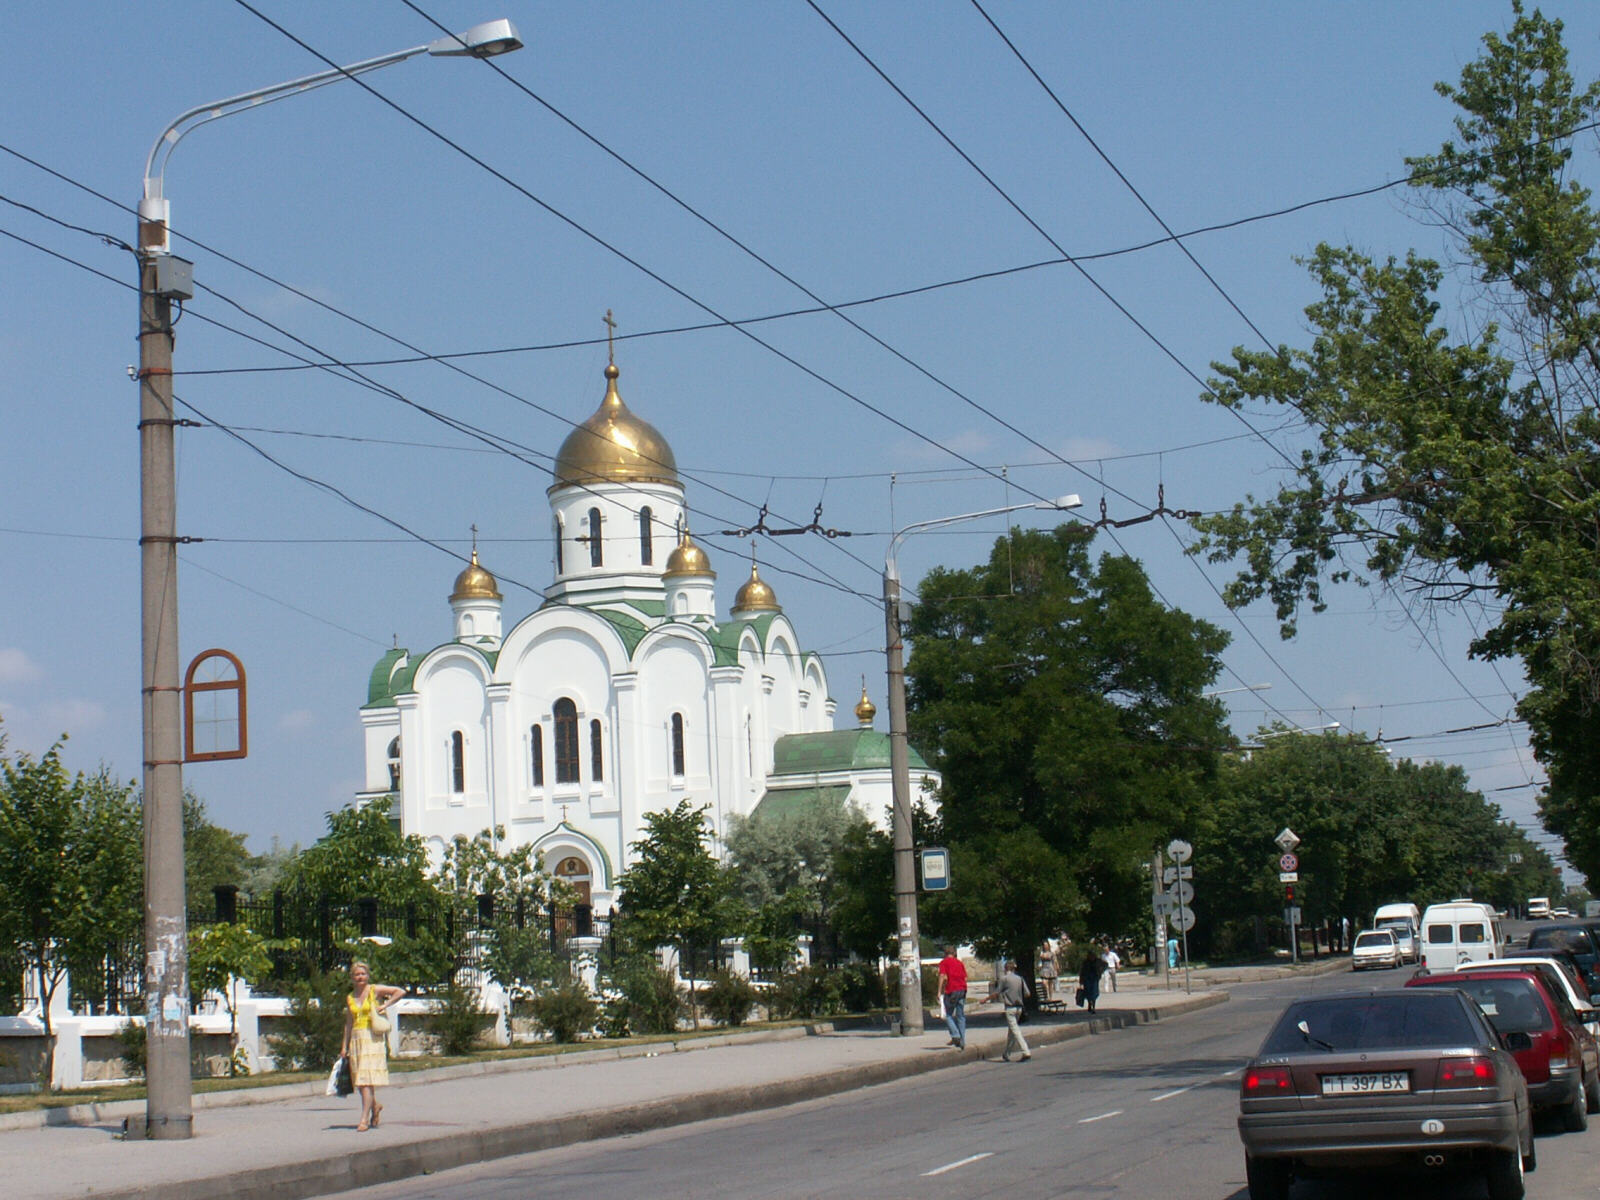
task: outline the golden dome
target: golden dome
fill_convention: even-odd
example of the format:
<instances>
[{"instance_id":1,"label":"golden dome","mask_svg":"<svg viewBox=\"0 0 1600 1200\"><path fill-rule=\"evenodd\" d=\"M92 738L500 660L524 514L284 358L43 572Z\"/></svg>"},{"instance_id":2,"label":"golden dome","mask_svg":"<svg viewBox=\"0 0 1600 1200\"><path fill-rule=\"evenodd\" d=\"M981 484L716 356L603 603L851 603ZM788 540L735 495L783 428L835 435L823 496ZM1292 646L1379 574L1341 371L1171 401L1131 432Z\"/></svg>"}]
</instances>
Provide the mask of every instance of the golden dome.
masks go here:
<instances>
[{"instance_id":1,"label":"golden dome","mask_svg":"<svg viewBox=\"0 0 1600 1200\"><path fill-rule=\"evenodd\" d=\"M664 579L686 576L708 576L714 578L715 573L704 550L693 542L686 526L678 545L668 557L663 574Z\"/></svg>"},{"instance_id":2,"label":"golden dome","mask_svg":"<svg viewBox=\"0 0 1600 1200\"><path fill-rule=\"evenodd\" d=\"M607 390L597 412L571 432L561 446L553 470L555 488L567 485L624 482L679 483L674 455L662 435L652 426L632 414L622 402L617 388L618 368L612 363L606 367Z\"/></svg>"},{"instance_id":3,"label":"golden dome","mask_svg":"<svg viewBox=\"0 0 1600 1200\"><path fill-rule=\"evenodd\" d=\"M497 582L491 573L479 565L476 548L473 547L470 564L457 576L453 592L448 599L452 602L469 599L486 599L499 600L503 598L497 587Z\"/></svg>"},{"instance_id":4,"label":"golden dome","mask_svg":"<svg viewBox=\"0 0 1600 1200\"><path fill-rule=\"evenodd\" d=\"M746 612L781 611L772 588L764 581L760 579L756 563L752 557L750 579L738 590L732 608L734 614Z\"/></svg>"},{"instance_id":5,"label":"golden dome","mask_svg":"<svg viewBox=\"0 0 1600 1200\"><path fill-rule=\"evenodd\" d=\"M863 678L861 699L855 707L854 713L861 725L866 728L871 728L877 710L868 697L865 682Z\"/></svg>"}]
</instances>

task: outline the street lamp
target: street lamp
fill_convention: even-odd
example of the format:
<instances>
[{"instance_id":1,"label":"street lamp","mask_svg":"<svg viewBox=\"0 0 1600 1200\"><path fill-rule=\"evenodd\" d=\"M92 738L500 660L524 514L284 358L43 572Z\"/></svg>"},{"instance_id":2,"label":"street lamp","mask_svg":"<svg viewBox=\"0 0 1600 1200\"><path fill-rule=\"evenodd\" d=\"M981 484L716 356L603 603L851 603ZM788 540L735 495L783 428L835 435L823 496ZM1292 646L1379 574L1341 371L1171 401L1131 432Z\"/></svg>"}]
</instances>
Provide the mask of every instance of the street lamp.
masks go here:
<instances>
[{"instance_id":1,"label":"street lamp","mask_svg":"<svg viewBox=\"0 0 1600 1200\"><path fill-rule=\"evenodd\" d=\"M173 452L172 303L192 297L192 265L170 254L169 205L164 193L164 168L175 146L190 129L251 107L421 55L487 57L517 49L522 45L511 22L498 19L411 49L299 78L188 110L162 132L148 155L138 212L140 389L142 691L147 1063L147 1106L142 1133L152 1139L180 1139L192 1136L187 953L182 816L182 767L176 553L176 505Z\"/></svg>"},{"instance_id":2,"label":"street lamp","mask_svg":"<svg viewBox=\"0 0 1600 1200\"><path fill-rule=\"evenodd\" d=\"M892 824L900 989L900 1032L906 1035L920 1035L924 1028L920 967L920 938L917 908L917 886L911 817L909 764L901 619L901 588L896 556L897 546L911 533L1028 509L1063 511L1079 507L1082 502L1079 496L1071 493L1053 501L1038 501L913 523L892 536L886 555L883 584L886 624L886 649L892 788Z\"/></svg>"}]
</instances>

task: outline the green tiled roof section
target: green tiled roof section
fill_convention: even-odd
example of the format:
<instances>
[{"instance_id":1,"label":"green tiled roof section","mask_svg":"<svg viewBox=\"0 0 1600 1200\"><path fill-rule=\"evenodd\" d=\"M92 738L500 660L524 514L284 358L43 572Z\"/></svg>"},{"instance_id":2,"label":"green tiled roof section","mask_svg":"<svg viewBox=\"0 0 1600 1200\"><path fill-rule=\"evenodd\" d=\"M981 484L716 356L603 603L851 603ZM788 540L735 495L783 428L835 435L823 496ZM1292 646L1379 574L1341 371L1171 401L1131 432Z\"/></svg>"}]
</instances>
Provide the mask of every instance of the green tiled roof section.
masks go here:
<instances>
[{"instance_id":1,"label":"green tiled roof section","mask_svg":"<svg viewBox=\"0 0 1600 1200\"><path fill-rule=\"evenodd\" d=\"M369 699L364 708L392 707L395 697L414 691L414 676L419 665L428 655L413 657L397 671L393 670L395 661L407 651L403 650L390 650L374 669L369 685ZM450 642L446 646L471 650L484 660L492 673L496 664L499 652L468 643Z\"/></svg>"},{"instance_id":2,"label":"green tiled roof section","mask_svg":"<svg viewBox=\"0 0 1600 1200\"><path fill-rule=\"evenodd\" d=\"M764 648L767 632L772 622L779 614L771 612L761 612L754 615L734 615L732 619L740 624L753 627Z\"/></svg>"},{"instance_id":3,"label":"green tiled roof section","mask_svg":"<svg viewBox=\"0 0 1600 1200\"><path fill-rule=\"evenodd\" d=\"M752 819L781 820L803 814L818 806L822 801L836 798L841 801L847 798L850 789L849 785L829 785L831 786L784 789L768 789L752 812Z\"/></svg>"},{"instance_id":4,"label":"green tiled roof section","mask_svg":"<svg viewBox=\"0 0 1600 1200\"><path fill-rule=\"evenodd\" d=\"M386 652L375 665L370 674L367 707L385 707L392 701L391 678L396 662L407 654L405 649L395 648Z\"/></svg>"},{"instance_id":5,"label":"green tiled roof section","mask_svg":"<svg viewBox=\"0 0 1600 1200\"><path fill-rule=\"evenodd\" d=\"M710 628L703 631L713 649L715 666L738 666L739 628L731 625Z\"/></svg>"},{"instance_id":6,"label":"green tiled roof section","mask_svg":"<svg viewBox=\"0 0 1600 1200\"><path fill-rule=\"evenodd\" d=\"M890 765L890 740L888 734L866 729L784 735L774 745L774 775L804 775L837 771L887 769ZM928 770L928 765L915 748L910 747L909 760L911 769Z\"/></svg>"},{"instance_id":7,"label":"green tiled roof section","mask_svg":"<svg viewBox=\"0 0 1600 1200\"><path fill-rule=\"evenodd\" d=\"M648 631L648 627L643 621L616 610L595 608L588 610L603 619L615 629L623 641L630 658Z\"/></svg>"}]
</instances>

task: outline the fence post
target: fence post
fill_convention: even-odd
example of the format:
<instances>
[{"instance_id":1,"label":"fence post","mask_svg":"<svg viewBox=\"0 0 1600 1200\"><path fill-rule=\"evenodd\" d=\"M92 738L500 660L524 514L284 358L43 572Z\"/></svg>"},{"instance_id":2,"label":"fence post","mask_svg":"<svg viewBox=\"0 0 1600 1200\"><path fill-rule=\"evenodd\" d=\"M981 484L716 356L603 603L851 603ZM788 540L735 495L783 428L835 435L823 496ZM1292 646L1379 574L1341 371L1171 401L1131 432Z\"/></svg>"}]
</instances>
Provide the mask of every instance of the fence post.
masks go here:
<instances>
[{"instance_id":1,"label":"fence post","mask_svg":"<svg viewBox=\"0 0 1600 1200\"><path fill-rule=\"evenodd\" d=\"M484 893L477 896L477 913L480 926L493 923L495 911L495 896L491 893Z\"/></svg>"},{"instance_id":2,"label":"fence post","mask_svg":"<svg viewBox=\"0 0 1600 1200\"><path fill-rule=\"evenodd\" d=\"M283 939L285 935L285 922L284 909L285 905L284 894L281 888L275 888L272 897L272 935L274 939Z\"/></svg>"},{"instance_id":3,"label":"fence post","mask_svg":"<svg viewBox=\"0 0 1600 1200\"><path fill-rule=\"evenodd\" d=\"M219 923L233 923L237 921L237 899L239 890L237 886L230 884L220 884L213 887L215 919Z\"/></svg>"}]
</instances>

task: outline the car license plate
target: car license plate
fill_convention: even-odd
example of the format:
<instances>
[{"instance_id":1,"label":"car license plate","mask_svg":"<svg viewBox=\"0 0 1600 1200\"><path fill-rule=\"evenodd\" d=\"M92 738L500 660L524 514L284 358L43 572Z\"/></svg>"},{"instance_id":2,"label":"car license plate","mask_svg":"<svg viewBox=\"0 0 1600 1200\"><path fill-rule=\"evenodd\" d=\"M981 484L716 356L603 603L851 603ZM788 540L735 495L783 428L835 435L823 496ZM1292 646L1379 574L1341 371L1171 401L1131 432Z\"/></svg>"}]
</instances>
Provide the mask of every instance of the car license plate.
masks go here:
<instances>
[{"instance_id":1,"label":"car license plate","mask_svg":"<svg viewBox=\"0 0 1600 1200\"><path fill-rule=\"evenodd\" d=\"M1409 1092L1409 1073L1403 1071L1321 1075L1321 1090L1323 1095Z\"/></svg>"}]
</instances>

